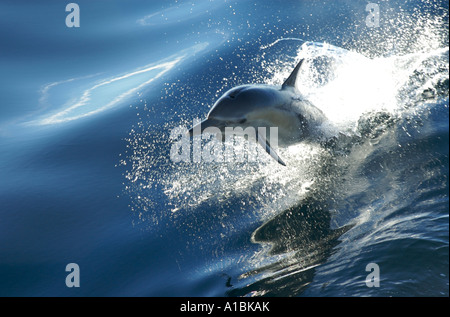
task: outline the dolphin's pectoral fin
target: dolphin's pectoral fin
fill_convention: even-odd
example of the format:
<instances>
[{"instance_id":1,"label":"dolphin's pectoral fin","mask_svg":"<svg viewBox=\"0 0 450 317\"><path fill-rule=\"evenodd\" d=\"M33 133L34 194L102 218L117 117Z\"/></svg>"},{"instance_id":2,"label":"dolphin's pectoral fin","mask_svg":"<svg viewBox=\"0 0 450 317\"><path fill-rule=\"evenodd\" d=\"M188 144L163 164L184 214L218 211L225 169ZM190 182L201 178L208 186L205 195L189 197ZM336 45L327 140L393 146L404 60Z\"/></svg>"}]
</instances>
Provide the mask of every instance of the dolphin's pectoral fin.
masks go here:
<instances>
[{"instance_id":1,"label":"dolphin's pectoral fin","mask_svg":"<svg viewBox=\"0 0 450 317\"><path fill-rule=\"evenodd\" d=\"M296 66L290 75L285 81L282 85L282 89L284 89L287 87L293 87L295 88L296 79L297 79L298 72L304 60L305 59L301 59Z\"/></svg>"},{"instance_id":2,"label":"dolphin's pectoral fin","mask_svg":"<svg viewBox=\"0 0 450 317\"><path fill-rule=\"evenodd\" d=\"M271 148L269 141L261 134L257 132L256 135L257 140L260 145L264 148L266 152L280 164L284 166L286 166L286 165L283 161L273 149L274 148Z\"/></svg>"}]
</instances>

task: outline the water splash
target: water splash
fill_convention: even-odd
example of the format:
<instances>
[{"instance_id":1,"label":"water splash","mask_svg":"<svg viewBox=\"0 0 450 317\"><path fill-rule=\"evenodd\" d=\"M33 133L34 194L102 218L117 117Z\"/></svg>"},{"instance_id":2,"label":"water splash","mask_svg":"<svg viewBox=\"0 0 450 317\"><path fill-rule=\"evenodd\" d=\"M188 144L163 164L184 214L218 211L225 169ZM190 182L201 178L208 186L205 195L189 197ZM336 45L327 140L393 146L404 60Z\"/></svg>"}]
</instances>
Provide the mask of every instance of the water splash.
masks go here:
<instances>
[{"instance_id":1,"label":"water splash","mask_svg":"<svg viewBox=\"0 0 450 317\"><path fill-rule=\"evenodd\" d=\"M162 129L168 133L164 136L154 134L160 127L154 126L140 132L134 130L130 133L131 165L126 177L131 182L130 186L141 190L159 186L169 202L167 206L172 212L189 209L193 210L206 203L212 206L238 196L255 197L255 203L259 206L261 219L272 216L274 210L283 210L297 203L306 191L306 184L320 183L317 174L329 153L318 145L310 144L299 144L278 151L289 166L281 167L263 155L259 155L262 159L256 164L245 163L235 164L188 163L184 164L170 162L168 153L166 157L160 153L167 153L171 146L168 135L172 125L166 122ZM306 58L303 68L299 75L298 88L304 95L326 114L329 119L345 133L360 136L371 122L371 130L387 121L381 118L399 115L414 104L423 92L433 88L448 77L448 71L443 70L448 63L448 48L443 48L428 52L371 59L358 53L324 43L305 42L300 48L295 59ZM266 84L280 84L291 69L291 64L287 62L277 65L278 69L263 79ZM149 210L148 205L150 198L144 192L138 195L141 199L136 200L136 209ZM379 114L384 114L378 120L371 120ZM159 157L154 157L151 153L159 153ZM423 65L429 65L432 72ZM185 122L186 128L191 123Z\"/></svg>"},{"instance_id":2,"label":"water splash","mask_svg":"<svg viewBox=\"0 0 450 317\"><path fill-rule=\"evenodd\" d=\"M414 53L398 56L369 58L359 53L341 48L325 43L306 42L301 46L295 60L305 59L297 84L297 89L309 100L326 114L328 118L344 132L355 132L360 118L365 114L373 112L384 112L396 115L422 100L424 93L428 93L431 98L437 95L445 96L445 91L439 89L448 79L448 48L438 48L428 52ZM277 85L281 84L288 75L293 62L287 61L278 64L276 69L268 69L274 71L270 77L265 78L266 83Z\"/></svg>"}]
</instances>

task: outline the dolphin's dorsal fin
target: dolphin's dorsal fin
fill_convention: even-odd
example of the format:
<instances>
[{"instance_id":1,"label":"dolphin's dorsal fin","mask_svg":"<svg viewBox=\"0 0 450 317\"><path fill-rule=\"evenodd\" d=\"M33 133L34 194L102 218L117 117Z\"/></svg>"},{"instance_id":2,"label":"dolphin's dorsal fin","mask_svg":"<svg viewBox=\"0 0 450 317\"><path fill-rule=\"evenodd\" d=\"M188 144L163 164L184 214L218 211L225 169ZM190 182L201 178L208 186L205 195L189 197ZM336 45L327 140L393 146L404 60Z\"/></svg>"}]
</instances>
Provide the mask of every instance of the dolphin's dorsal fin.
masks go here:
<instances>
[{"instance_id":1,"label":"dolphin's dorsal fin","mask_svg":"<svg viewBox=\"0 0 450 317\"><path fill-rule=\"evenodd\" d=\"M297 77L298 72L304 60L305 59L301 59L294 69L290 75L285 81L282 86L282 89L284 89L287 87L294 87L295 89L295 85Z\"/></svg>"}]
</instances>

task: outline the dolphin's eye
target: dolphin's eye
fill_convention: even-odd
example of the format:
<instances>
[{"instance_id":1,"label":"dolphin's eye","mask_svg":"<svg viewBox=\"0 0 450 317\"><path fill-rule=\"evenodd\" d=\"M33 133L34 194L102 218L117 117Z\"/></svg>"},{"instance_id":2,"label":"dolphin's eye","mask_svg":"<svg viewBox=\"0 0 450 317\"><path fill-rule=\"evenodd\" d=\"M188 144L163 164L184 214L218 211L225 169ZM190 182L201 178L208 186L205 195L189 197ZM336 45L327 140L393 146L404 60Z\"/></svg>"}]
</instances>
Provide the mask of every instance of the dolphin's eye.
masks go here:
<instances>
[{"instance_id":1,"label":"dolphin's eye","mask_svg":"<svg viewBox=\"0 0 450 317\"><path fill-rule=\"evenodd\" d=\"M232 99L234 99L238 93L240 91L235 91L231 93L230 92L229 97Z\"/></svg>"},{"instance_id":2,"label":"dolphin's eye","mask_svg":"<svg viewBox=\"0 0 450 317\"><path fill-rule=\"evenodd\" d=\"M238 88L233 91L231 91L228 95L229 98L234 99L242 90L242 88Z\"/></svg>"}]
</instances>

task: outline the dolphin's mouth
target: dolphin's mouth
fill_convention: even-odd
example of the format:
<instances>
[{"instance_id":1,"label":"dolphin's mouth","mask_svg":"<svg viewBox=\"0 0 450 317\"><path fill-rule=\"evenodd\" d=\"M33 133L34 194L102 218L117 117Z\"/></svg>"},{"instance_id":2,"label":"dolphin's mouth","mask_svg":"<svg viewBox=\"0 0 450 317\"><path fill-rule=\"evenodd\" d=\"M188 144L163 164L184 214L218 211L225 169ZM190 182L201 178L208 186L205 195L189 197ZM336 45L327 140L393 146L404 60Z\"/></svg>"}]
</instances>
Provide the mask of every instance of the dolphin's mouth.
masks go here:
<instances>
[{"instance_id":1,"label":"dolphin's mouth","mask_svg":"<svg viewBox=\"0 0 450 317\"><path fill-rule=\"evenodd\" d=\"M225 126L223 122L224 121L217 120L212 118L208 118L193 126L188 132L190 137L192 137L196 135L201 135L205 129L213 127L217 128L222 131Z\"/></svg>"}]
</instances>

